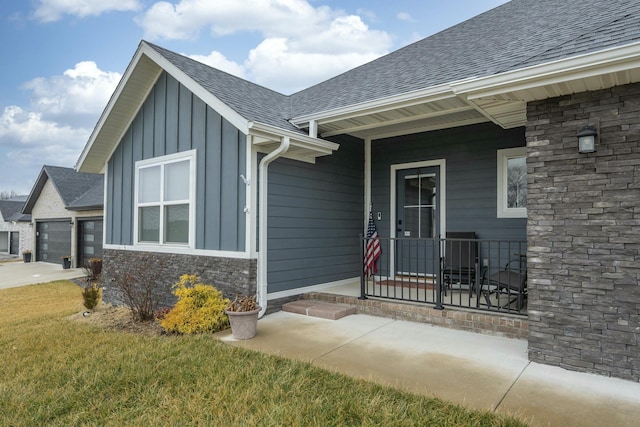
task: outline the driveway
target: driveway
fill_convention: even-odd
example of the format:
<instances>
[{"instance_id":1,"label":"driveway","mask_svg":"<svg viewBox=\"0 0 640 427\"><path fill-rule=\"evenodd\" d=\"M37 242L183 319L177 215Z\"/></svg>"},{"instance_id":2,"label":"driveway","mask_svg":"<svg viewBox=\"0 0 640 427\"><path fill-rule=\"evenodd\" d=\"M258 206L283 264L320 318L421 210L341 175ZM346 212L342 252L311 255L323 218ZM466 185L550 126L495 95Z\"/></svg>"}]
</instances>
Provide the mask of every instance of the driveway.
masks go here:
<instances>
[{"instance_id":1,"label":"driveway","mask_svg":"<svg viewBox=\"0 0 640 427\"><path fill-rule=\"evenodd\" d=\"M61 265L42 262L37 262L25 263L18 261L16 262L0 262L0 289L2 289L59 280L79 278L85 276L84 270L80 268L64 270Z\"/></svg>"}]
</instances>

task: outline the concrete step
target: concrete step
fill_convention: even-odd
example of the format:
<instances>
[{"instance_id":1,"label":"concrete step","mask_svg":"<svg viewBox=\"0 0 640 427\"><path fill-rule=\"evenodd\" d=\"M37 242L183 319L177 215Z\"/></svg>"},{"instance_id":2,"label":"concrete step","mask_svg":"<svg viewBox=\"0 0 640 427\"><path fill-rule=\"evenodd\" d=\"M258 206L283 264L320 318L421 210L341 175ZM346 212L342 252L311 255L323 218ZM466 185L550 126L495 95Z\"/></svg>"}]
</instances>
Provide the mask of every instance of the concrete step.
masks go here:
<instances>
[{"instance_id":1,"label":"concrete step","mask_svg":"<svg viewBox=\"0 0 640 427\"><path fill-rule=\"evenodd\" d=\"M286 303L282 306L282 310L288 312L326 319L335 320L339 319L348 315L356 313L356 307L350 305L311 300L300 300Z\"/></svg>"}]
</instances>

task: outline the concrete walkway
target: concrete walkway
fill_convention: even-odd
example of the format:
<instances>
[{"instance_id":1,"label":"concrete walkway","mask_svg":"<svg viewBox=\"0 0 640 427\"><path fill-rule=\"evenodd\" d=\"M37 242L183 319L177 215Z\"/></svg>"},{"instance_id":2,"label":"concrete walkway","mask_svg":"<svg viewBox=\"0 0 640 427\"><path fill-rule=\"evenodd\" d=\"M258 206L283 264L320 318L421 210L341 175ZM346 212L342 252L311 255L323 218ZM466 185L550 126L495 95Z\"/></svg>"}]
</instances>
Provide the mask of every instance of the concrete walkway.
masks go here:
<instances>
[{"instance_id":1,"label":"concrete walkway","mask_svg":"<svg viewBox=\"0 0 640 427\"><path fill-rule=\"evenodd\" d=\"M61 265L57 264L41 262L35 262L25 263L19 261L15 262L0 262L0 289L22 286L59 280L79 278L85 276L84 270L79 268L75 269L63 269Z\"/></svg>"},{"instance_id":2,"label":"concrete walkway","mask_svg":"<svg viewBox=\"0 0 640 427\"><path fill-rule=\"evenodd\" d=\"M475 409L488 409L515 415L535 426L638 426L640 418L640 383L573 372L527 361L527 341L484 335L437 327L431 325L363 315L351 315L335 321L282 312L278 312L262 318L258 324L258 334L253 340L235 341L228 330L219 334L220 339L232 345L308 362L320 367L414 392L437 397Z\"/></svg>"}]
</instances>

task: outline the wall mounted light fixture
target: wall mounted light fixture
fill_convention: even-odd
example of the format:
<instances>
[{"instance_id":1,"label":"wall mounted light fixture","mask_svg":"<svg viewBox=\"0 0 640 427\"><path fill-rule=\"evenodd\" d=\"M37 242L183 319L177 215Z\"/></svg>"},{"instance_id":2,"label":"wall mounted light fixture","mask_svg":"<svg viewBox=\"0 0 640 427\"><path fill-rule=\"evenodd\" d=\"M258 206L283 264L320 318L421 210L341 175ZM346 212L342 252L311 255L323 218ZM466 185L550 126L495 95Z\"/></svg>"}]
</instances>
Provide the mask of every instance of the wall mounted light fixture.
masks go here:
<instances>
[{"instance_id":1,"label":"wall mounted light fixture","mask_svg":"<svg viewBox=\"0 0 640 427\"><path fill-rule=\"evenodd\" d=\"M595 145L598 134L597 127L590 125L588 125L583 127L578 131L576 135L578 139L579 149L579 153L591 153L596 151Z\"/></svg>"}]
</instances>

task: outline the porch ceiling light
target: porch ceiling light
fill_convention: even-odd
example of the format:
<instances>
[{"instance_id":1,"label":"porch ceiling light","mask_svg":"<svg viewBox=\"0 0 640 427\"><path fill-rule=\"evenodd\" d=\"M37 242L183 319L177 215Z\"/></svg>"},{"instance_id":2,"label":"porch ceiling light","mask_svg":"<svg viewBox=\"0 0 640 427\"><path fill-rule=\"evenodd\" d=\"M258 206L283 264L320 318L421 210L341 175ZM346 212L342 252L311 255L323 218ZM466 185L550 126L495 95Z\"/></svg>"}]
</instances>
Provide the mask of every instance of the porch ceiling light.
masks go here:
<instances>
[{"instance_id":1,"label":"porch ceiling light","mask_svg":"<svg viewBox=\"0 0 640 427\"><path fill-rule=\"evenodd\" d=\"M596 138L598 134L596 127L588 125L581 128L576 135L578 137L579 147L579 153L591 153L596 151L595 146Z\"/></svg>"}]
</instances>

